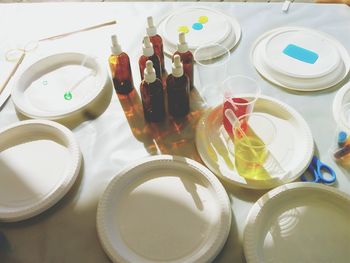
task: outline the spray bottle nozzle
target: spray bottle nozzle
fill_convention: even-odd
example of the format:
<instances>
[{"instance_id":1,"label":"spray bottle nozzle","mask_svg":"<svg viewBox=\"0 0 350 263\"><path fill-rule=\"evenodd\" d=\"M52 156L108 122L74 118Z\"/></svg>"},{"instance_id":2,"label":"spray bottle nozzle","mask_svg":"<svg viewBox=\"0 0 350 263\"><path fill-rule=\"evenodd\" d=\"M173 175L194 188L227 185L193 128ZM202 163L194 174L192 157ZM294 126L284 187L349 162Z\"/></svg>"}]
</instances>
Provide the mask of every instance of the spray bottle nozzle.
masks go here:
<instances>
[{"instance_id":1,"label":"spray bottle nozzle","mask_svg":"<svg viewBox=\"0 0 350 263\"><path fill-rule=\"evenodd\" d=\"M172 65L172 75L175 77L181 77L183 74L183 63L182 65L180 57L179 55L175 55L174 57L174 61Z\"/></svg>"},{"instance_id":2,"label":"spray bottle nozzle","mask_svg":"<svg viewBox=\"0 0 350 263\"><path fill-rule=\"evenodd\" d=\"M147 60L145 69L144 70L144 79L147 83L151 83L155 81L156 79L156 75L155 71L153 67L153 62L151 60Z\"/></svg>"},{"instance_id":3,"label":"spray bottle nozzle","mask_svg":"<svg viewBox=\"0 0 350 263\"><path fill-rule=\"evenodd\" d=\"M149 57L153 55L154 53L154 51L152 43L151 44L149 36L145 36L143 40L143 55L147 57Z\"/></svg>"},{"instance_id":4,"label":"spray bottle nozzle","mask_svg":"<svg viewBox=\"0 0 350 263\"><path fill-rule=\"evenodd\" d=\"M153 18L154 17L151 16L147 17L147 21L148 27L146 29L148 37L149 36L153 36L157 34L157 30L155 26L154 25Z\"/></svg>"},{"instance_id":5,"label":"spray bottle nozzle","mask_svg":"<svg viewBox=\"0 0 350 263\"><path fill-rule=\"evenodd\" d=\"M185 33L183 32L182 31L179 35L179 44L186 44Z\"/></svg>"},{"instance_id":6,"label":"spray bottle nozzle","mask_svg":"<svg viewBox=\"0 0 350 263\"><path fill-rule=\"evenodd\" d=\"M185 38L185 33L183 32L182 31L179 35L179 41L177 45L177 48L180 53L184 53L188 51L189 50L188 45Z\"/></svg>"},{"instance_id":7,"label":"spray bottle nozzle","mask_svg":"<svg viewBox=\"0 0 350 263\"><path fill-rule=\"evenodd\" d=\"M122 53L122 51L121 47L118 42L117 37L116 35L112 35L111 37L112 45L111 50L114 55L120 55L118 54Z\"/></svg>"}]
</instances>

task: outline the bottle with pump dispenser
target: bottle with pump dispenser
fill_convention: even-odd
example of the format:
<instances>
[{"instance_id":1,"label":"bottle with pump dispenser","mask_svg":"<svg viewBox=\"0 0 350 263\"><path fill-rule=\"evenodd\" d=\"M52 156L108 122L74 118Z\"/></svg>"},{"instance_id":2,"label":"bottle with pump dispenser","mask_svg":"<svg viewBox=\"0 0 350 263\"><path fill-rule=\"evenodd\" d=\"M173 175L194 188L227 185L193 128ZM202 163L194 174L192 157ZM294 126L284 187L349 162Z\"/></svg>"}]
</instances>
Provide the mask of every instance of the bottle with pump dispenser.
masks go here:
<instances>
[{"instance_id":1,"label":"bottle with pump dispenser","mask_svg":"<svg viewBox=\"0 0 350 263\"><path fill-rule=\"evenodd\" d=\"M111 51L112 53L109 58L109 64L113 80L114 87L117 93L125 95L129 94L134 88L132 74L130 64L130 60L127 54L122 51L121 47L118 42L116 35L111 35L112 44Z\"/></svg>"},{"instance_id":2,"label":"bottle with pump dispenser","mask_svg":"<svg viewBox=\"0 0 350 263\"><path fill-rule=\"evenodd\" d=\"M190 83L190 89L192 90L194 86L193 75L193 66L194 60L192 52L189 50L188 45L185 39L185 33L181 32L179 35L179 42L177 45L177 50L173 55L172 61L173 60L174 62L174 57L175 55L179 55L181 59L183 66L184 71L187 76L188 76Z\"/></svg>"},{"instance_id":3,"label":"bottle with pump dispenser","mask_svg":"<svg viewBox=\"0 0 350 263\"><path fill-rule=\"evenodd\" d=\"M153 63L150 59L146 62L146 66L144 70L144 79L141 84L140 89L145 120L149 122L160 122L164 120L165 116L165 109L163 87L162 83L156 76L155 71L153 67Z\"/></svg>"},{"instance_id":4,"label":"bottle with pump dispenser","mask_svg":"<svg viewBox=\"0 0 350 263\"><path fill-rule=\"evenodd\" d=\"M157 33L157 29L154 25L152 16L150 16L147 18L147 22L148 26L146 29L148 37L149 35L150 40L153 45L154 50L155 54L159 57L162 71L164 72L165 70L164 58L163 43L161 36L158 34Z\"/></svg>"},{"instance_id":5,"label":"bottle with pump dispenser","mask_svg":"<svg viewBox=\"0 0 350 263\"><path fill-rule=\"evenodd\" d=\"M174 61L172 65L172 74L169 75L166 82L167 86L168 108L169 114L176 118L177 117L182 117L186 116L189 112L190 108L190 101L189 97L190 93L189 78L185 73L184 75L183 65L181 62L179 54L174 56Z\"/></svg>"},{"instance_id":6,"label":"bottle with pump dispenser","mask_svg":"<svg viewBox=\"0 0 350 263\"><path fill-rule=\"evenodd\" d=\"M148 60L152 61L156 74L156 76L160 81L162 78L162 74L160 62L159 57L155 54L154 49L149 37L145 35L143 42L143 55L140 57L139 62L139 66L141 78L142 81L144 78L144 71L146 67L146 63Z\"/></svg>"}]
</instances>

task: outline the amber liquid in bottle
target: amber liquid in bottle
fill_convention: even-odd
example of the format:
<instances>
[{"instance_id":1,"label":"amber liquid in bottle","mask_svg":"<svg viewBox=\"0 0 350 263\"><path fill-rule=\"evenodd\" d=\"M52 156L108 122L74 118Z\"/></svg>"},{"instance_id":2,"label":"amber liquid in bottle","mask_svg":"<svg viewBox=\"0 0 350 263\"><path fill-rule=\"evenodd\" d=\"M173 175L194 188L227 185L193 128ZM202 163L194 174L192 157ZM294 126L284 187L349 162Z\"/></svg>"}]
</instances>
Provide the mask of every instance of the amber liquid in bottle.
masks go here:
<instances>
[{"instance_id":1,"label":"amber liquid in bottle","mask_svg":"<svg viewBox=\"0 0 350 263\"><path fill-rule=\"evenodd\" d=\"M143 81L144 77L144 68L145 70L147 60L151 60L153 62L153 66L155 70L156 74L156 78L160 80L162 79L162 72L159 57L154 53L153 55L149 57L142 55L139 60L139 66L141 78Z\"/></svg>"},{"instance_id":2,"label":"amber liquid in bottle","mask_svg":"<svg viewBox=\"0 0 350 263\"><path fill-rule=\"evenodd\" d=\"M109 63L112 75L114 87L117 93L125 95L130 93L133 89L134 88L132 75L131 71L130 62L128 55L126 53L122 52L122 53L118 55L114 55L112 54L109 58Z\"/></svg>"},{"instance_id":3,"label":"amber liquid in bottle","mask_svg":"<svg viewBox=\"0 0 350 263\"><path fill-rule=\"evenodd\" d=\"M165 108L164 99L163 86L160 80L157 78L153 83L147 83L144 79L142 82L140 87L140 91L142 100L144 115L146 121L151 122L160 122L164 120L165 116Z\"/></svg>"},{"instance_id":4,"label":"amber liquid in bottle","mask_svg":"<svg viewBox=\"0 0 350 263\"><path fill-rule=\"evenodd\" d=\"M163 72L165 71L164 59L163 44L162 38L157 34L158 35L150 36L150 40L153 45L154 50L155 54L159 57L161 66L162 73Z\"/></svg>"},{"instance_id":5,"label":"amber liquid in bottle","mask_svg":"<svg viewBox=\"0 0 350 263\"><path fill-rule=\"evenodd\" d=\"M167 84L168 107L169 114L175 117L182 117L186 116L189 112L190 108L189 103L190 99L189 98L190 89L189 84L189 79L185 73L180 77L174 77L171 73L168 77L166 82Z\"/></svg>"},{"instance_id":6,"label":"amber liquid in bottle","mask_svg":"<svg viewBox=\"0 0 350 263\"><path fill-rule=\"evenodd\" d=\"M183 68L186 75L188 76L190 84L190 90L192 90L194 86L193 75L193 64L194 60L193 55L191 51L188 51L184 53L179 53L181 52L177 51L173 54L172 60L174 61L174 57L175 55L179 55L181 59L182 65L183 63Z\"/></svg>"}]
</instances>

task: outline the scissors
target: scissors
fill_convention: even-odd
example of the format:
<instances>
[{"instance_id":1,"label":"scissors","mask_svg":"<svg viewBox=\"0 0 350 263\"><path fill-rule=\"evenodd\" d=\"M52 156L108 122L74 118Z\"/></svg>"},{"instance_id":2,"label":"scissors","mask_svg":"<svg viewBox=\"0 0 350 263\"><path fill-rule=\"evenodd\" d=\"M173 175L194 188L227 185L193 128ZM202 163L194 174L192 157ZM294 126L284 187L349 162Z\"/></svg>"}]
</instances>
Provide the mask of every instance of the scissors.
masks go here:
<instances>
[{"instance_id":1,"label":"scissors","mask_svg":"<svg viewBox=\"0 0 350 263\"><path fill-rule=\"evenodd\" d=\"M313 177L313 180L308 180L304 173L301 177L301 181L308 182L321 183L330 184L334 183L336 179L336 174L334 170L329 166L323 163L319 160L317 156L313 156L312 160L307 170L310 172ZM331 178L325 178L324 176L324 172L329 174Z\"/></svg>"}]
</instances>

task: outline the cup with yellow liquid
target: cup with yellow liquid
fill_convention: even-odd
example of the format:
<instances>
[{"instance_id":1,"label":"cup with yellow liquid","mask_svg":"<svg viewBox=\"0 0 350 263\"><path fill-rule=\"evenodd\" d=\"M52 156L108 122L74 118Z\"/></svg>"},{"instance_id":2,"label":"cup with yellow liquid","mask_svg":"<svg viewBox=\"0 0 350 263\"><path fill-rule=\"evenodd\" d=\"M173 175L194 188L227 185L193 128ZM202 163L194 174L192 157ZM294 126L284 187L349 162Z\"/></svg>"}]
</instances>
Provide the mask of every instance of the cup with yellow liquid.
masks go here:
<instances>
[{"instance_id":1,"label":"cup with yellow liquid","mask_svg":"<svg viewBox=\"0 0 350 263\"><path fill-rule=\"evenodd\" d=\"M233 135L235 163L236 169L239 175L247 179L258 180L266 180L272 178L268 170L263 167L269 156L269 152L268 147L273 141L276 135L276 129L274 123L268 118L266 114L254 112L243 115L235 119L233 123Z\"/></svg>"}]
</instances>

